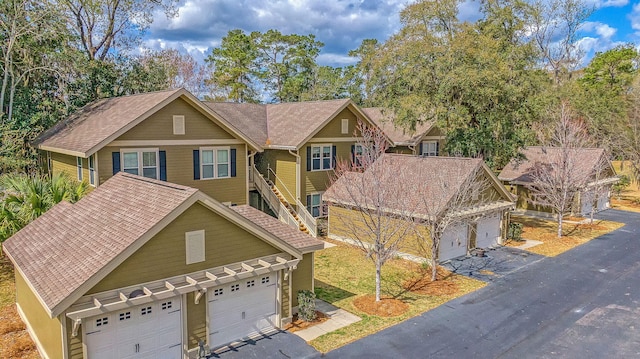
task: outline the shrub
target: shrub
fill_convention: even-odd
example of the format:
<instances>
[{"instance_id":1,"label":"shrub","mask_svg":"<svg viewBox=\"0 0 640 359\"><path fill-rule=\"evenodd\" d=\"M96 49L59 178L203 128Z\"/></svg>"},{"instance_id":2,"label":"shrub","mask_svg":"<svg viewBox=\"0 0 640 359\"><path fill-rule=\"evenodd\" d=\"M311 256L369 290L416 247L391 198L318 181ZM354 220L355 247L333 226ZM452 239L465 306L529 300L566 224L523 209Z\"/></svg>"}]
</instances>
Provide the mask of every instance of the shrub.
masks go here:
<instances>
[{"instance_id":1,"label":"shrub","mask_svg":"<svg viewBox=\"0 0 640 359\"><path fill-rule=\"evenodd\" d=\"M507 235L507 239L515 240L516 241L521 241L522 239L523 225L524 224L515 222L510 222L508 228Z\"/></svg>"},{"instance_id":2,"label":"shrub","mask_svg":"<svg viewBox=\"0 0 640 359\"><path fill-rule=\"evenodd\" d=\"M300 290L297 295L298 301L298 318L304 321L313 321L316 317L316 311L315 302L316 296L314 292L307 290Z\"/></svg>"},{"instance_id":3,"label":"shrub","mask_svg":"<svg viewBox=\"0 0 640 359\"><path fill-rule=\"evenodd\" d=\"M615 183L612 188L614 192L618 198L618 200L621 194L621 193L625 188L629 186L631 182L629 176L625 175L621 175L619 178L618 182Z\"/></svg>"}]
</instances>

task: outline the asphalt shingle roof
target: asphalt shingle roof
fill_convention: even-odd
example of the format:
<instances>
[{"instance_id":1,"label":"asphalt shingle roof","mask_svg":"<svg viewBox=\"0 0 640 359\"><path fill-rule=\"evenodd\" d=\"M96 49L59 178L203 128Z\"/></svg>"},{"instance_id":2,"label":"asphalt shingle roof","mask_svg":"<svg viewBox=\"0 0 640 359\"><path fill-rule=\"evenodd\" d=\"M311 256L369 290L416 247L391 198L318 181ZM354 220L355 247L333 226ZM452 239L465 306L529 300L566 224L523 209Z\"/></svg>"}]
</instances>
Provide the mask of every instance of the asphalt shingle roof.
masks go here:
<instances>
[{"instance_id":1,"label":"asphalt shingle roof","mask_svg":"<svg viewBox=\"0 0 640 359\"><path fill-rule=\"evenodd\" d=\"M75 204L63 202L55 206L6 241L2 246L50 310L55 307L112 260L194 194L197 190L187 187L122 173L117 174Z\"/></svg>"},{"instance_id":2,"label":"asphalt shingle roof","mask_svg":"<svg viewBox=\"0 0 640 359\"><path fill-rule=\"evenodd\" d=\"M515 158L510 161L500 173L498 177L501 181L510 181L531 182L530 173L537 164L552 164L556 162L559 155L560 148L536 146L529 146L520 151L524 158ZM596 148L571 148L569 155L574 157L574 162L580 165L580 169L579 173L587 173L595 170L600 160L605 154L604 149Z\"/></svg>"},{"instance_id":3,"label":"asphalt shingle roof","mask_svg":"<svg viewBox=\"0 0 640 359\"><path fill-rule=\"evenodd\" d=\"M393 142L395 146L402 145L416 145L421 138L433 128L433 122L429 121L417 124L415 131L402 128L395 124L391 114L385 114L383 108L377 107L370 108L361 108L362 112L366 114L369 119L380 128Z\"/></svg>"}]
</instances>

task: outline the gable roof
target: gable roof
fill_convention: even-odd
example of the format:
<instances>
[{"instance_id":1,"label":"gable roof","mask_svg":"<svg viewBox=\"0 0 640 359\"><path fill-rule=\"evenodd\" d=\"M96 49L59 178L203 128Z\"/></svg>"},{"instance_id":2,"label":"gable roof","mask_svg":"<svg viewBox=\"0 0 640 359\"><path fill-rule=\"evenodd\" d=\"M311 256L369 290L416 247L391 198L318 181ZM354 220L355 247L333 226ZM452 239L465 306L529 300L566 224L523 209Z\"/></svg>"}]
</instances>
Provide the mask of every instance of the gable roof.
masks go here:
<instances>
[{"instance_id":1,"label":"gable roof","mask_svg":"<svg viewBox=\"0 0 640 359\"><path fill-rule=\"evenodd\" d=\"M488 176L493 184L498 188L505 206L511 206L512 197L492 174L481 159L469 158L431 156L427 157L398 154L384 154L368 169L362 173L348 173L341 177L324 192L323 197L324 201L347 205L352 205L356 203L374 203L382 196L381 204L387 206L386 211L404 211L409 208L412 215L426 217L436 215L442 212L467 181L471 180L482 171ZM380 183L380 186L368 185L375 181ZM377 170L383 165L385 170ZM353 190L357 187L365 190Z\"/></svg>"},{"instance_id":2,"label":"gable roof","mask_svg":"<svg viewBox=\"0 0 640 359\"><path fill-rule=\"evenodd\" d=\"M295 235L281 226L277 219L271 217L267 219L246 209L232 210L195 189L188 187L119 172L76 204L60 203L26 226L4 243L3 249L52 317L57 316L113 270L127 258L178 216L197 202L277 248L297 258L302 258L302 253L298 248L310 251L317 247L317 240L302 238L306 234ZM268 227L264 229L259 227L253 220Z\"/></svg>"},{"instance_id":3,"label":"gable roof","mask_svg":"<svg viewBox=\"0 0 640 359\"><path fill-rule=\"evenodd\" d=\"M358 117L370 122L369 118L349 99L341 99L337 100L311 101L271 104L224 103L206 102L207 106L238 128L245 134L266 148L285 149L299 149L339 113L346 108L350 108Z\"/></svg>"},{"instance_id":4,"label":"gable roof","mask_svg":"<svg viewBox=\"0 0 640 359\"><path fill-rule=\"evenodd\" d=\"M418 144L425 134L429 132L434 127L434 123L430 121L419 123L417 125L415 131L408 130L401 127L396 124L390 114L384 113L384 109L380 107L373 107L371 108L362 108L362 112L366 114L370 120L380 128L393 142L393 146L414 146Z\"/></svg>"},{"instance_id":5,"label":"gable roof","mask_svg":"<svg viewBox=\"0 0 640 359\"><path fill-rule=\"evenodd\" d=\"M262 148L236 128L218 115L214 114L210 109L184 88L171 90L161 91L126 96L101 99L88 104L41 134L35 139L34 143L40 149L82 157L88 157L177 98L182 98L211 119L215 121L233 135L249 143L254 148L260 150Z\"/></svg>"},{"instance_id":6,"label":"gable roof","mask_svg":"<svg viewBox=\"0 0 640 359\"><path fill-rule=\"evenodd\" d=\"M523 158L514 158L505 166L498 176L501 181L531 182L530 173L537 164L551 164L555 162L554 158L557 158L561 149L556 147L530 146L519 151ZM605 150L600 148L571 148L570 156L574 157L575 163L579 164L580 168L580 173L590 173L596 170L599 161L605 154Z\"/></svg>"}]
</instances>

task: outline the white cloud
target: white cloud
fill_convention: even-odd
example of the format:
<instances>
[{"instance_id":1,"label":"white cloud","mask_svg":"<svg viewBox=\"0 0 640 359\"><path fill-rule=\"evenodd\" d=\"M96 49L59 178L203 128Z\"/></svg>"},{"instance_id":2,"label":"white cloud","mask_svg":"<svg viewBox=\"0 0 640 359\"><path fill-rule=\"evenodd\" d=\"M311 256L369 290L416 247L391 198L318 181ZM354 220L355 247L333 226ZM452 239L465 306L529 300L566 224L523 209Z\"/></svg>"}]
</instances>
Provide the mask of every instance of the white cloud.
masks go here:
<instances>
[{"instance_id":1,"label":"white cloud","mask_svg":"<svg viewBox=\"0 0 640 359\"><path fill-rule=\"evenodd\" d=\"M637 31L637 32L640 31L640 3L633 5L631 13L627 16L631 23L632 30L633 29Z\"/></svg>"},{"instance_id":2,"label":"white cloud","mask_svg":"<svg viewBox=\"0 0 640 359\"><path fill-rule=\"evenodd\" d=\"M585 2L587 6L588 5L592 6L597 9L609 7L621 7L626 6L629 2L629 0L586 0Z\"/></svg>"}]
</instances>

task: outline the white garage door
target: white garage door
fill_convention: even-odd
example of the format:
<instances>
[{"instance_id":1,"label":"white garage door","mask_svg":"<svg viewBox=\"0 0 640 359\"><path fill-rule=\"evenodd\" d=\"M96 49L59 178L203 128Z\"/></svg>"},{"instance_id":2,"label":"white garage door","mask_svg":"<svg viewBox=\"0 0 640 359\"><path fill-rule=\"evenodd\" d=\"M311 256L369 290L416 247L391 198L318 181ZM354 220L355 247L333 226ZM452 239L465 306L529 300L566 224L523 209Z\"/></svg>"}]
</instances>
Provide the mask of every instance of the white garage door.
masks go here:
<instances>
[{"instance_id":1,"label":"white garage door","mask_svg":"<svg viewBox=\"0 0 640 359\"><path fill-rule=\"evenodd\" d=\"M604 210L610 207L610 191L605 190L599 197L597 203L597 210L600 211Z\"/></svg>"},{"instance_id":2,"label":"white garage door","mask_svg":"<svg viewBox=\"0 0 640 359\"><path fill-rule=\"evenodd\" d=\"M88 359L135 358L150 358L175 359L182 358L181 305L180 297L175 297L170 299L129 308L123 310L85 319L85 335Z\"/></svg>"},{"instance_id":3,"label":"white garage door","mask_svg":"<svg viewBox=\"0 0 640 359\"><path fill-rule=\"evenodd\" d=\"M260 332L265 332L276 326L276 320L277 274L271 273L260 276L243 280L209 290L208 297L210 347L214 348L248 336L254 335Z\"/></svg>"},{"instance_id":4,"label":"white garage door","mask_svg":"<svg viewBox=\"0 0 640 359\"><path fill-rule=\"evenodd\" d=\"M476 243L476 247L481 248L486 248L498 245L500 239L501 233L501 229L500 225L501 221L500 214L497 213L480 218L477 223Z\"/></svg>"},{"instance_id":5,"label":"white garage door","mask_svg":"<svg viewBox=\"0 0 640 359\"><path fill-rule=\"evenodd\" d=\"M439 260L442 261L466 255L467 253L467 244L468 232L466 224L459 224L457 225L453 225L448 227L443 234L440 245L439 256Z\"/></svg>"}]
</instances>

